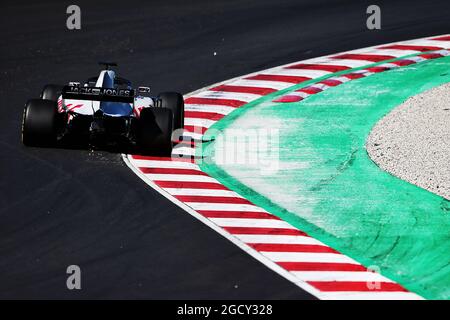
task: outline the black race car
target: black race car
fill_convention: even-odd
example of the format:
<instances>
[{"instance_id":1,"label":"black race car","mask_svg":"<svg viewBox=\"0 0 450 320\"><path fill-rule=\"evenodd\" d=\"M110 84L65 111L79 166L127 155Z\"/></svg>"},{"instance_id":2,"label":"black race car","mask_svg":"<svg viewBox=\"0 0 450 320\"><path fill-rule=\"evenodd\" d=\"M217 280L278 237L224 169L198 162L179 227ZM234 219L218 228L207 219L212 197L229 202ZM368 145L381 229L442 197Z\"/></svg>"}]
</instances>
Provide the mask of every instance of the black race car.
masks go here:
<instances>
[{"instance_id":1,"label":"black race car","mask_svg":"<svg viewBox=\"0 0 450 320\"><path fill-rule=\"evenodd\" d=\"M115 71L109 69L116 63L99 63L105 67L100 72L99 76L90 78L84 83L72 82L64 86L50 84L45 86L39 99L32 99L27 101L23 115L22 134L22 142L28 146L52 146L68 136L92 141L125 142L138 147L144 153L163 155L170 155L173 147L172 137L173 131L184 128L184 101L181 93L171 92L162 93L157 96L151 96L149 87L132 88L130 81L117 76Z\"/></svg>"}]
</instances>

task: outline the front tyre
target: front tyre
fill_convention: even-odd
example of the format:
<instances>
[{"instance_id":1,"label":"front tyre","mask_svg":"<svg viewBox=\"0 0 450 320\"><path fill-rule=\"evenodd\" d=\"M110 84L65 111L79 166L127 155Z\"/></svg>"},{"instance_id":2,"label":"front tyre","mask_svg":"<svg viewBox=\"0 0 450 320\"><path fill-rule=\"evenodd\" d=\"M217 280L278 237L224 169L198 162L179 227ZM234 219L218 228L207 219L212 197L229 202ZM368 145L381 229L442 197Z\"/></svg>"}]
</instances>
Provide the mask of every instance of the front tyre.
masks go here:
<instances>
[{"instance_id":1,"label":"front tyre","mask_svg":"<svg viewBox=\"0 0 450 320\"><path fill-rule=\"evenodd\" d=\"M173 115L174 119L174 130L179 129L184 129L184 101L183 97L180 93L174 92L165 92L159 94L159 98L161 99L162 107L172 110Z\"/></svg>"},{"instance_id":2,"label":"front tyre","mask_svg":"<svg viewBox=\"0 0 450 320\"><path fill-rule=\"evenodd\" d=\"M138 143L143 153L162 156L170 156L172 151L172 144L171 137L173 130L173 114L170 109L156 107L152 108L145 108L141 111L139 121Z\"/></svg>"},{"instance_id":3,"label":"front tyre","mask_svg":"<svg viewBox=\"0 0 450 320\"><path fill-rule=\"evenodd\" d=\"M49 100L31 99L26 103L23 115L22 130L22 143L28 146L51 146L56 143L57 133L57 103Z\"/></svg>"}]
</instances>

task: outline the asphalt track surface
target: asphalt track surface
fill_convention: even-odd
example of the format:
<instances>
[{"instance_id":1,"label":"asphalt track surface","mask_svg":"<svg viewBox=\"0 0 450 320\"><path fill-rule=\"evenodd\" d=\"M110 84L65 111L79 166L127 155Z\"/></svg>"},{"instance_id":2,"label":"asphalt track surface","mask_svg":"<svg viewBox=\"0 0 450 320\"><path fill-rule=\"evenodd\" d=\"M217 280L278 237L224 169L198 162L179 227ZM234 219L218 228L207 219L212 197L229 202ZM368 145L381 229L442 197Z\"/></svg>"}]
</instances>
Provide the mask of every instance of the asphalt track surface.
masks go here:
<instances>
[{"instance_id":1,"label":"asphalt track surface","mask_svg":"<svg viewBox=\"0 0 450 320\"><path fill-rule=\"evenodd\" d=\"M139 85L150 85L154 93L170 90L186 93L210 84L240 75L299 60L382 43L448 33L450 29L450 1L376 1L382 7L382 29L374 32L366 29L366 11L369 1L275 1L260 0L256 1L179 1L103 2L77 1L82 11L82 29L77 31L66 30L66 3L59 1L1 1L0 8L0 142L2 150L0 161L0 298L94 298L225 299L307 299L311 296L270 270L148 187L125 166L117 152L68 149L38 149L22 147L20 140L20 128L23 105L28 98L37 97L44 84L83 80L98 73L97 60L111 60L120 62L119 73ZM82 290L69 291L66 287L66 267L73 264L80 265L82 272Z\"/></svg>"}]
</instances>

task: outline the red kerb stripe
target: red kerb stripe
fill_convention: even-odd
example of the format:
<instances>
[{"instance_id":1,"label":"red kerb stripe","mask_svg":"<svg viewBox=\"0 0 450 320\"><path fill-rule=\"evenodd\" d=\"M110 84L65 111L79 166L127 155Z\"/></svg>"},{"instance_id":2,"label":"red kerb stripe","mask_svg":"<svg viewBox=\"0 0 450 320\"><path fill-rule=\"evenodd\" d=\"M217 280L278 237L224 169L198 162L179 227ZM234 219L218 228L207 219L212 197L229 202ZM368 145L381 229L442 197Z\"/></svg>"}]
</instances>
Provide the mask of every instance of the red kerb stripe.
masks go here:
<instances>
[{"instance_id":1,"label":"red kerb stripe","mask_svg":"<svg viewBox=\"0 0 450 320\"><path fill-rule=\"evenodd\" d=\"M222 227L227 231L232 234L252 234L275 235L302 235L302 236L306 235L305 233L299 230L295 229L270 228L264 228L242 227Z\"/></svg>"},{"instance_id":2,"label":"red kerb stripe","mask_svg":"<svg viewBox=\"0 0 450 320\"><path fill-rule=\"evenodd\" d=\"M206 132L208 128L199 126L187 125L186 126L185 124L184 129L189 132L194 133L204 134Z\"/></svg>"},{"instance_id":3,"label":"red kerb stripe","mask_svg":"<svg viewBox=\"0 0 450 320\"><path fill-rule=\"evenodd\" d=\"M152 156L138 155L133 155L131 156L133 159L140 160L146 160L163 161L171 161L171 158L169 157L156 157Z\"/></svg>"},{"instance_id":4,"label":"red kerb stripe","mask_svg":"<svg viewBox=\"0 0 450 320\"><path fill-rule=\"evenodd\" d=\"M149 156L141 155L132 155L132 158L136 160L140 160L159 161L169 161L188 162L193 163L194 161L195 160L184 158L180 158L162 157Z\"/></svg>"},{"instance_id":5,"label":"red kerb stripe","mask_svg":"<svg viewBox=\"0 0 450 320\"><path fill-rule=\"evenodd\" d=\"M286 96L282 96L272 101L274 102L289 103L294 102L298 102L304 99L305 98L295 95L284 95Z\"/></svg>"},{"instance_id":6,"label":"red kerb stripe","mask_svg":"<svg viewBox=\"0 0 450 320\"><path fill-rule=\"evenodd\" d=\"M442 47L430 46L407 45L387 45L389 46L384 46L377 48L380 49L385 49L404 50L409 50L422 52L438 50L443 49Z\"/></svg>"},{"instance_id":7,"label":"red kerb stripe","mask_svg":"<svg viewBox=\"0 0 450 320\"><path fill-rule=\"evenodd\" d=\"M280 266L289 271L359 271L363 272L368 270L364 266L356 264L346 263L332 263L310 262L277 262Z\"/></svg>"},{"instance_id":8,"label":"red kerb stripe","mask_svg":"<svg viewBox=\"0 0 450 320\"><path fill-rule=\"evenodd\" d=\"M275 216L265 212L259 212L237 211L217 211L201 210L196 211L198 212L204 216L210 218L244 218L265 219L269 219L280 220L279 218Z\"/></svg>"},{"instance_id":9,"label":"red kerb stripe","mask_svg":"<svg viewBox=\"0 0 450 320\"><path fill-rule=\"evenodd\" d=\"M154 181L157 185L163 188L184 188L205 189L213 189L226 190L230 190L221 184L213 182L191 182L169 181Z\"/></svg>"},{"instance_id":10,"label":"red kerb stripe","mask_svg":"<svg viewBox=\"0 0 450 320\"><path fill-rule=\"evenodd\" d=\"M362 73L351 73L347 74L343 75L343 76L352 80L359 79L365 77Z\"/></svg>"},{"instance_id":11,"label":"red kerb stripe","mask_svg":"<svg viewBox=\"0 0 450 320\"><path fill-rule=\"evenodd\" d=\"M391 63L399 66L406 66L416 63L415 61L406 59L401 59L403 60L398 60Z\"/></svg>"},{"instance_id":12,"label":"red kerb stripe","mask_svg":"<svg viewBox=\"0 0 450 320\"><path fill-rule=\"evenodd\" d=\"M208 176L207 174L199 170L192 169L172 168L156 168L140 167L139 169L145 174L170 174L191 175L199 175Z\"/></svg>"},{"instance_id":13,"label":"red kerb stripe","mask_svg":"<svg viewBox=\"0 0 450 320\"><path fill-rule=\"evenodd\" d=\"M430 40L445 41L450 41L450 35L446 36L444 36L430 39Z\"/></svg>"},{"instance_id":14,"label":"red kerb stripe","mask_svg":"<svg viewBox=\"0 0 450 320\"><path fill-rule=\"evenodd\" d=\"M315 281L306 281L311 285L321 291L346 291L369 292L406 292L408 291L398 284L389 282L378 282L374 283L370 282L362 282L340 281L331 281L327 282Z\"/></svg>"},{"instance_id":15,"label":"red kerb stripe","mask_svg":"<svg viewBox=\"0 0 450 320\"><path fill-rule=\"evenodd\" d=\"M316 87L307 87L297 90L299 92L304 92L310 94L315 94L320 92L324 90L321 89Z\"/></svg>"},{"instance_id":16,"label":"red kerb stripe","mask_svg":"<svg viewBox=\"0 0 450 320\"><path fill-rule=\"evenodd\" d=\"M373 67L370 67L366 69L367 71L375 73L383 72L391 69L392 68L377 66Z\"/></svg>"},{"instance_id":17,"label":"red kerb stripe","mask_svg":"<svg viewBox=\"0 0 450 320\"><path fill-rule=\"evenodd\" d=\"M196 142L191 139L188 139L185 135L183 140L175 140L173 141L176 145L173 147L176 148L178 144L179 145L182 147L195 147Z\"/></svg>"},{"instance_id":18,"label":"red kerb stripe","mask_svg":"<svg viewBox=\"0 0 450 320\"><path fill-rule=\"evenodd\" d=\"M181 201L186 202L208 203L221 203L242 204L248 204L252 205L252 203L246 199L237 197L233 197L213 196L201 196L181 195L174 196Z\"/></svg>"},{"instance_id":19,"label":"red kerb stripe","mask_svg":"<svg viewBox=\"0 0 450 320\"><path fill-rule=\"evenodd\" d=\"M443 55L438 53L431 53L427 54L422 54L418 56L425 58L426 59L433 59L443 57Z\"/></svg>"},{"instance_id":20,"label":"red kerb stripe","mask_svg":"<svg viewBox=\"0 0 450 320\"><path fill-rule=\"evenodd\" d=\"M342 82L342 81L330 79L326 79L321 81L318 83L322 83L328 86L333 86L331 87L337 86L343 83Z\"/></svg>"}]
</instances>

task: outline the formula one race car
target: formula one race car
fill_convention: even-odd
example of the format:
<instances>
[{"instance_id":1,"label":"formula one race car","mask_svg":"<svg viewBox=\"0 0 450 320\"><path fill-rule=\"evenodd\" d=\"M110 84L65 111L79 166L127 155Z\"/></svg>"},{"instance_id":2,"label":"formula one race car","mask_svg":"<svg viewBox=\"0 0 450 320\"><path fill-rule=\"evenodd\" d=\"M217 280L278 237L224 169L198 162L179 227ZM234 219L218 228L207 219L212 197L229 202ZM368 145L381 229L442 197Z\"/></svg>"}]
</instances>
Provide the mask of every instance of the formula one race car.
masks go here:
<instances>
[{"instance_id":1,"label":"formula one race car","mask_svg":"<svg viewBox=\"0 0 450 320\"><path fill-rule=\"evenodd\" d=\"M83 84L76 82L71 82L65 86L49 84L44 87L40 99L32 99L27 101L24 110L22 128L22 142L28 146L53 146L67 136L71 136L77 139L85 138L89 141L125 142L138 147L142 152L160 155L170 155L172 148L172 131L184 128L184 102L181 94L174 92L161 93L157 96L150 96L150 87L140 87L133 89L129 80L117 76L109 67L118 65L114 63L100 62L105 67L97 77L91 77Z\"/></svg>"}]
</instances>

